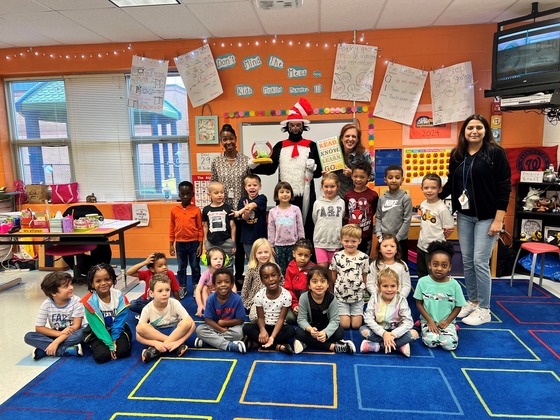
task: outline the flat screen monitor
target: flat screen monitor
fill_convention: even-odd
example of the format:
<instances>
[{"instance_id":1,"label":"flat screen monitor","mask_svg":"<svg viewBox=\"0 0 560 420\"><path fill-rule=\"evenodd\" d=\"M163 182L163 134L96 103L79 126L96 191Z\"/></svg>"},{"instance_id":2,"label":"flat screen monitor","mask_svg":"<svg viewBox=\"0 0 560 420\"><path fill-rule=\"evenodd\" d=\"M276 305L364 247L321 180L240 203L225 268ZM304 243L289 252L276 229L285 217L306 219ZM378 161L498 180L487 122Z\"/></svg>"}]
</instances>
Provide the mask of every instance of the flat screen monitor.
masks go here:
<instances>
[{"instance_id":1,"label":"flat screen monitor","mask_svg":"<svg viewBox=\"0 0 560 420\"><path fill-rule=\"evenodd\" d=\"M560 18L528 24L497 32L494 36L492 91L498 91L530 86L537 88L542 85L560 84Z\"/></svg>"}]
</instances>

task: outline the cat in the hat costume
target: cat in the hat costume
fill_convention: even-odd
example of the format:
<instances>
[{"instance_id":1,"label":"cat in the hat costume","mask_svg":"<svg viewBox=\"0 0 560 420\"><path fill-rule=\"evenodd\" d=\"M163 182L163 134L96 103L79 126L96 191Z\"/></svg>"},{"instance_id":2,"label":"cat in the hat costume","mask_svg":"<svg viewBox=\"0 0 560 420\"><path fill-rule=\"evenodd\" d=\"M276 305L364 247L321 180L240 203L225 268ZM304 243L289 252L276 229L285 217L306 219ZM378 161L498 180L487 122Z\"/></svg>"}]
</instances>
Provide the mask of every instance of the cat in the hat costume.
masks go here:
<instances>
[{"instance_id":1,"label":"cat in the hat costume","mask_svg":"<svg viewBox=\"0 0 560 420\"><path fill-rule=\"evenodd\" d=\"M302 211L305 233L307 238L313 238L313 222L311 214L316 197L313 179L322 176L322 170L316 143L302 137L303 131L309 130L309 120L303 119L312 113L312 108L309 102L304 98L300 98L298 102L290 109L287 119L281 122L282 132L288 132L288 139L279 142L274 145L271 157L272 163L259 165L252 170L253 173L265 175L273 175L279 167L279 180L287 182L292 186L294 193L293 204L298 206Z\"/></svg>"}]
</instances>

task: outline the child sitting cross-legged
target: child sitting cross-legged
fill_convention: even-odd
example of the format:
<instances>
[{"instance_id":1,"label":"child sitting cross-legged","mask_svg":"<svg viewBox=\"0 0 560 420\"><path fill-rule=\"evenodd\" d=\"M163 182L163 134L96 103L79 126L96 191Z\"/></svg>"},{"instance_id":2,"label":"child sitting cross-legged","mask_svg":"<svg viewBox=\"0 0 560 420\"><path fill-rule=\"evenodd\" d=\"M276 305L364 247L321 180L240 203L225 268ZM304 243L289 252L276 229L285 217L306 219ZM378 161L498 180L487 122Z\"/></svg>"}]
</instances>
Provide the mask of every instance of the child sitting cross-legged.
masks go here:
<instances>
[{"instance_id":1,"label":"child sitting cross-legged","mask_svg":"<svg viewBox=\"0 0 560 420\"><path fill-rule=\"evenodd\" d=\"M195 330L195 324L179 300L171 299L171 281L164 273L153 274L150 280L150 296L153 300L144 307L140 316L139 322L136 328L136 339L139 343L149 346L142 351L142 362L147 363L165 353L172 352L178 357L182 356L187 349L185 342Z\"/></svg>"},{"instance_id":2,"label":"child sitting cross-legged","mask_svg":"<svg viewBox=\"0 0 560 420\"><path fill-rule=\"evenodd\" d=\"M310 267L307 276L307 280L309 291L304 292L299 298L298 324L299 328L296 329L296 338L294 342L294 353L299 354L307 347L340 353L355 354L355 346L351 340L344 340L344 330L340 325L338 310L338 302L334 294L328 290L329 286L328 273L326 268L321 266Z\"/></svg>"},{"instance_id":3,"label":"child sitting cross-legged","mask_svg":"<svg viewBox=\"0 0 560 420\"><path fill-rule=\"evenodd\" d=\"M84 308L79 298L73 294L72 276L64 272L53 272L46 275L41 284L41 289L47 297L42 304L38 314L34 332L27 333L23 339L26 343L34 347L32 358L37 360L47 356L83 356L82 346L83 332L85 326L84 319Z\"/></svg>"},{"instance_id":4,"label":"child sitting cross-legged","mask_svg":"<svg viewBox=\"0 0 560 420\"><path fill-rule=\"evenodd\" d=\"M245 310L240 296L232 291L235 283L233 273L228 268L219 268L212 274L212 280L215 290L207 299L204 314L204 324L199 325L196 330L197 336L194 343L195 347L203 347L205 343L221 350L225 350L234 352L245 353L246 349L245 345L242 340L243 336L243 327L245 315Z\"/></svg>"},{"instance_id":5,"label":"child sitting cross-legged","mask_svg":"<svg viewBox=\"0 0 560 420\"><path fill-rule=\"evenodd\" d=\"M382 350L386 353L396 350L410 358L410 343L419 337L418 333L413 329L413 321L410 308L405 297L399 294L399 278L397 272L388 267L378 272L376 292L371 297L364 315L364 324L359 330L364 339L360 347L361 353L376 352Z\"/></svg>"}]
</instances>

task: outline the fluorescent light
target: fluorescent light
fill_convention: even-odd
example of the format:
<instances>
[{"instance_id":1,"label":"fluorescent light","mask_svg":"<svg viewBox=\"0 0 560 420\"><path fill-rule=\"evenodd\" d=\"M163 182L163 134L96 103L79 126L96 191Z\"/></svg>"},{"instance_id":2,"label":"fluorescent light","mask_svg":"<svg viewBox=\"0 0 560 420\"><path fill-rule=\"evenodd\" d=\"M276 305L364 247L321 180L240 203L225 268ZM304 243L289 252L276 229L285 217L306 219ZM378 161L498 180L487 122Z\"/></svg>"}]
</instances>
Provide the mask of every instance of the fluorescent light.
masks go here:
<instances>
[{"instance_id":1,"label":"fluorescent light","mask_svg":"<svg viewBox=\"0 0 560 420\"><path fill-rule=\"evenodd\" d=\"M179 0L108 0L112 3L121 8L124 7L130 7L149 6L166 5L170 5L179 4Z\"/></svg>"}]
</instances>

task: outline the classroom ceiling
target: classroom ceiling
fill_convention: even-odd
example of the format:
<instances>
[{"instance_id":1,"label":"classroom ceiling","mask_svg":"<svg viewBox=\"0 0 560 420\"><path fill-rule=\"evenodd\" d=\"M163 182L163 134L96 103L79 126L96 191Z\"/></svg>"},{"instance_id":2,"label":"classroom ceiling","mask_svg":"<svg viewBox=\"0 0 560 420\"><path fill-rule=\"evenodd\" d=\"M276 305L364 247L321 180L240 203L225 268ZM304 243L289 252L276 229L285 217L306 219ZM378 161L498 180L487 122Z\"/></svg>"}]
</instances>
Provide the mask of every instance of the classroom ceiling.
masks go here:
<instances>
[{"instance_id":1,"label":"classroom ceiling","mask_svg":"<svg viewBox=\"0 0 560 420\"><path fill-rule=\"evenodd\" d=\"M495 23L529 14L533 0L303 0L302 8L286 10L264 10L256 7L255 0L180 0L178 5L118 8L108 0L0 0L0 48L79 44L120 43L182 39L192 39L350 31L491 23ZM539 2L539 10L544 11L558 6L558 0L544 0Z\"/></svg>"}]
</instances>

